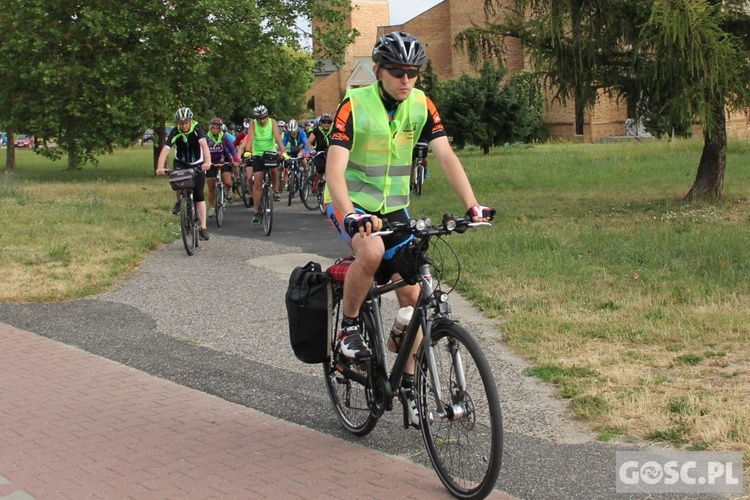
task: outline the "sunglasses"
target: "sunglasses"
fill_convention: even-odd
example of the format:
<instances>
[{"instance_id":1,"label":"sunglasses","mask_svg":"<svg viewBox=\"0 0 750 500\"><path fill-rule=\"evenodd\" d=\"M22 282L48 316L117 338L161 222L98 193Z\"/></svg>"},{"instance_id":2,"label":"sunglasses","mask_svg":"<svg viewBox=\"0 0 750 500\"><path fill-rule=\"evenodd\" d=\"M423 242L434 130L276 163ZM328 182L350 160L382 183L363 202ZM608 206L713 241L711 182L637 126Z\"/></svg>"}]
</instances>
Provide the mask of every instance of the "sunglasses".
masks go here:
<instances>
[{"instance_id":1,"label":"sunglasses","mask_svg":"<svg viewBox=\"0 0 750 500\"><path fill-rule=\"evenodd\" d=\"M332 121L321 121L322 124L332 124Z\"/></svg>"},{"instance_id":2,"label":"sunglasses","mask_svg":"<svg viewBox=\"0 0 750 500\"><path fill-rule=\"evenodd\" d=\"M418 78L420 70L418 69L406 69L398 67L389 67L383 66L383 68L392 76L396 78L401 78L405 75L407 75L409 79Z\"/></svg>"},{"instance_id":3,"label":"sunglasses","mask_svg":"<svg viewBox=\"0 0 750 500\"><path fill-rule=\"evenodd\" d=\"M269 117L266 115L264 116L262 116L258 118L259 122L261 120L265 120Z\"/></svg>"}]
</instances>

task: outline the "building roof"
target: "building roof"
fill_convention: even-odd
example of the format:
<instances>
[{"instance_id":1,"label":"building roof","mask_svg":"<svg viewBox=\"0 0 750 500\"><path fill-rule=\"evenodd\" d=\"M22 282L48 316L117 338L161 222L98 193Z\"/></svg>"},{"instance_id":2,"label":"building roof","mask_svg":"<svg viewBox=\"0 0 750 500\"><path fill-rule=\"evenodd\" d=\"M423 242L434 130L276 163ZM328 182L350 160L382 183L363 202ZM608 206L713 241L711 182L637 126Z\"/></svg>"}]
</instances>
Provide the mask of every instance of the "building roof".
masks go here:
<instances>
[{"instance_id":1,"label":"building roof","mask_svg":"<svg viewBox=\"0 0 750 500\"><path fill-rule=\"evenodd\" d=\"M354 59L355 65L347 81L347 88L355 88L369 85L376 80L376 76L372 69L372 60L368 57L358 57Z\"/></svg>"}]
</instances>

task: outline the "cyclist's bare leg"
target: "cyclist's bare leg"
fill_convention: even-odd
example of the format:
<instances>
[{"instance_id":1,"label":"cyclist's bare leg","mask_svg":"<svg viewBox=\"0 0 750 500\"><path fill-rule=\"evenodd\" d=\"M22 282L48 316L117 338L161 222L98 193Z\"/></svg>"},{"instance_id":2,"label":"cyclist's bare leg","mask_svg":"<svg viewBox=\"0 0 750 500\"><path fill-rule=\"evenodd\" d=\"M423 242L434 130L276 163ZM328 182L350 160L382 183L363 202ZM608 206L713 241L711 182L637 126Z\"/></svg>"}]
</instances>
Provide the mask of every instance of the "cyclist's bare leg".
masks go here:
<instances>
[{"instance_id":1,"label":"cyclist's bare leg","mask_svg":"<svg viewBox=\"0 0 750 500\"><path fill-rule=\"evenodd\" d=\"M280 191L279 178L279 169L275 167L271 169L271 176L272 184L274 187L274 191Z\"/></svg>"},{"instance_id":2,"label":"cyclist's bare leg","mask_svg":"<svg viewBox=\"0 0 750 500\"><path fill-rule=\"evenodd\" d=\"M247 185L247 191L251 193L254 193L253 183L254 175L253 171L252 166L249 166L245 168L246 173Z\"/></svg>"},{"instance_id":3,"label":"cyclist's bare leg","mask_svg":"<svg viewBox=\"0 0 750 500\"><path fill-rule=\"evenodd\" d=\"M209 206L213 206L214 205L215 193L215 189L216 179L213 177L210 177L206 178L206 183L208 187L208 198Z\"/></svg>"},{"instance_id":4,"label":"cyclist's bare leg","mask_svg":"<svg viewBox=\"0 0 750 500\"><path fill-rule=\"evenodd\" d=\"M199 224L200 229L206 229L206 201L195 202L196 210L196 214L198 218Z\"/></svg>"},{"instance_id":5,"label":"cyclist's bare leg","mask_svg":"<svg viewBox=\"0 0 750 500\"><path fill-rule=\"evenodd\" d=\"M351 242L356 258L347 271L345 279L343 298L343 314L348 317L355 318L359 315L360 306L369 292L372 281L382 259L384 248L382 238L366 236L355 235Z\"/></svg>"},{"instance_id":6,"label":"cyclist's bare leg","mask_svg":"<svg viewBox=\"0 0 750 500\"><path fill-rule=\"evenodd\" d=\"M260 212L261 188L263 181L263 171L253 173L253 177L254 181L252 184L252 190L254 203L253 207L256 214Z\"/></svg>"},{"instance_id":7,"label":"cyclist's bare leg","mask_svg":"<svg viewBox=\"0 0 750 500\"><path fill-rule=\"evenodd\" d=\"M224 184L227 188L231 190L232 186L232 177L231 172L222 172L221 175L222 180Z\"/></svg>"}]
</instances>

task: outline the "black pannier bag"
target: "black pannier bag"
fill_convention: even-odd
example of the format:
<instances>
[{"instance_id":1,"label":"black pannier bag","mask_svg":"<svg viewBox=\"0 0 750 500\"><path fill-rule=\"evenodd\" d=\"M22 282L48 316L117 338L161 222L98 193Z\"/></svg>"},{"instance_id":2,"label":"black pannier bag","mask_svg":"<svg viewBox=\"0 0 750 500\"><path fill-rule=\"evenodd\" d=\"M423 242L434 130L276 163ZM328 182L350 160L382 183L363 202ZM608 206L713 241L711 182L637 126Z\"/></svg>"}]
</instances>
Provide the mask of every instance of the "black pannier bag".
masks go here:
<instances>
[{"instance_id":1,"label":"black pannier bag","mask_svg":"<svg viewBox=\"0 0 750 500\"><path fill-rule=\"evenodd\" d=\"M321 264L314 262L310 262L304 266L295 268L290 276L289 285L286 295L286 304L288 316L291 346L297 358L306 363L312 364L324 362L327 358L331 340L329 336L332 329L330 323L332 319L332 291L329 277L321 269Z\"/></svg>"},{"instance_id":2,"label":"black pannier bag","mask_svg":"<svg viewBox=\"0 0 750 500\"><path fill-rule=\"evenodd\" d=\"M180 170L174 170L169 174L171 187L175 191L179 191L185 189L193 189L195 185L195 170L191 169L182 169Z\"/></svg>"}]
</instances>

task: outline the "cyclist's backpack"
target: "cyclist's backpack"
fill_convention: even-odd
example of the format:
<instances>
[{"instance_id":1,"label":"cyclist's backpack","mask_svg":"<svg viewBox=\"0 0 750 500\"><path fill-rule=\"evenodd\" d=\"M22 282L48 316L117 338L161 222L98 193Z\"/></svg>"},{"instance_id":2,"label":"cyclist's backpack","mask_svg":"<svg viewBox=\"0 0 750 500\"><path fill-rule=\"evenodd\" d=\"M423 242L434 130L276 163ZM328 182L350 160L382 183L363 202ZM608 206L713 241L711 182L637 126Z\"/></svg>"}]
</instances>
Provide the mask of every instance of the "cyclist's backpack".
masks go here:
<instances>
[{"instance_id":1,"label":"cyclist's backpack","mask_svg":"<svg viewBox=\"0 0 750 500\"><path fill-rule=\"evenodd\" d=\"M332 291L329 277L321 269L321 264L314 262L310 262L304 266L295 268L290 276L289 285L286 295L286 304L288 316L291 346L298 359L306 363L314 364L323 362L327 357L330 347L330 338L332 315Z\"/></svg>"}]
</instances>

